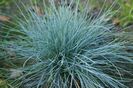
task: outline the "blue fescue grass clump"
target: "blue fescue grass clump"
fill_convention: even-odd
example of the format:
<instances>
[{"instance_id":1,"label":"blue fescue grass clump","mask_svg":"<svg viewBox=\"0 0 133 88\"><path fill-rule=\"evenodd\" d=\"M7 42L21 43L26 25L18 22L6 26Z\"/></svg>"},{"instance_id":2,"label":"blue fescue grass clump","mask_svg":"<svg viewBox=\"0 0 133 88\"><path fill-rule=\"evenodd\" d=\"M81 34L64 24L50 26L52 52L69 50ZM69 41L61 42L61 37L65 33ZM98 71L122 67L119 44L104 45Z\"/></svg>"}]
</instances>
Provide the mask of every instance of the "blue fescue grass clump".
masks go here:
<instances>
[{"instance_id":1,"label":"blue fescue grass clump","mask_svg":"<svg viewBox=\"0 0 133 88\"><path fill-rule=\"evenodd\" d=\"M90 14L89 16L86 8L80 12L78 10L78 2L75 7L76 8L71 9L71 3L68 7L65 3L57 7L56 7L54 3L50 3L52 4L45 11L45 15L39 16L34 12L30 11L26 14L23 15L25 19L18 21L19 25L20 32L24 34L24 36L18 36L18 40L15 40L11 43L14 47L10 49L17 54L21 59L25 60L20 70L24 73L12 83L16 88L21 88L19 87L26 88L106 88L104 87L111 88L127 88L122 82L126 80L122 76L123 72L128 72L119 66L118 63L133 63L132 59L128 57L133 55L125 51L125 41L120 41L114 37L114 32L110 30L114 29L114 26L108 22L108 18L111 17L110 12L108 11L104 13L100 14L94 18ZM33 63L29 65L28 62L32 61ZM112 71L114 74L110 75Z\"/></svg>"}]
</instances>

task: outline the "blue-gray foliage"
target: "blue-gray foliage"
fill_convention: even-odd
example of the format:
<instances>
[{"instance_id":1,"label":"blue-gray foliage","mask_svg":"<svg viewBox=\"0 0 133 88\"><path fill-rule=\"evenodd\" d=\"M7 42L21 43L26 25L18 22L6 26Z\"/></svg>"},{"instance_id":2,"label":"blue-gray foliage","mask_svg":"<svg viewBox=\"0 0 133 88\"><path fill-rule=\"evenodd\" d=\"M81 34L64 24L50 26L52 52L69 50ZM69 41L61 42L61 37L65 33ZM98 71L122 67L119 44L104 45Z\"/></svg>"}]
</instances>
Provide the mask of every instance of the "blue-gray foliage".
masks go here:
<instances>
[{"instance_id":1,"label":"blue-gray foliage","mask_svg":"<svg viewBox=\"0 0 133 88\"><path fill-rule=\"evenodd\" d=\"M25 13L24 17L25 19L19 21L19 30L26 36L17 36L20 38L16 41L12 42L13 46L12 51L16 52L16 54L22 57L25 61L22 68L20 68L24 73L22 76L13 82L17 88L20 86L24 88L106 88L104 87L111 88L127 88L121 81L123 81L122 74L125 70L116 63L133 63L131 58L128 57L133 55L125 51L125 41L120 41L114 36L114 32L110 30L114 29L114 26L107 21L110 16L109 10L104 13L100 14L94 19L92 15L88 15L87 9L80 12L78 10L78 5L77 3L74 9L69 8L72 6L61 5L57 7L52 3L49 9L45 11L45 15L39 16L35 13L31 11L28 12L29 17L27 18ZM28 66L28 62L32 60L34 64ZM107 73L112 73L117 74L111 76Z\"/></svg>"}]
</instances>

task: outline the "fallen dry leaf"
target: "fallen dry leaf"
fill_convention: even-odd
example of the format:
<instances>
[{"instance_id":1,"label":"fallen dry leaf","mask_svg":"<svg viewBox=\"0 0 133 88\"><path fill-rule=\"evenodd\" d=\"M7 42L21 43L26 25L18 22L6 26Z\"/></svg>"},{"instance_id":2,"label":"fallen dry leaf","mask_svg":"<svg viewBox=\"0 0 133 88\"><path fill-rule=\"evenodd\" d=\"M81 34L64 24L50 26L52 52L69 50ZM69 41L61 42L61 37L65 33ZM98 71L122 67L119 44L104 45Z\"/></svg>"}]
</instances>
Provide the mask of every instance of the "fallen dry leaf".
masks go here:
<instances>
[{"instance_id":1,"label":"fallen dry leaf","mask_svg":"<svg viewBox=\"0 0 133 88\"><path fill-rule=\"evenodd\" d=\"M10 17L4 16L0 16L0 21L7 22L10 20Z\"/></svg>"},{"instance_id":2,"label":"fallen dry leaf","mask_svg":"<svg viewBox=\"0 0 133 88\"><path fill-rule=\"evenodd\" d=\"M116 17L113 21L113 24L116 25L120 25L120 20L117 18Z\"/></svg>"}]
</instances>

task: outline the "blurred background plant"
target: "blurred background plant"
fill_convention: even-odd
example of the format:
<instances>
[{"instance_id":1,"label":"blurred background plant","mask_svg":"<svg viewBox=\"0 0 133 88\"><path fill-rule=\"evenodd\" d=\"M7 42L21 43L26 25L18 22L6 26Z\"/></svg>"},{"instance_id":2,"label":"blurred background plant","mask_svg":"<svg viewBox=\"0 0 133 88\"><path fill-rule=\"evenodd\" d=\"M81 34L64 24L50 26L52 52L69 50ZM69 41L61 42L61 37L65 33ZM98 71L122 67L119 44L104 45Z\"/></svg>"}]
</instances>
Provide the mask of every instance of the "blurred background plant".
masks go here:
<instances>
[{"instance_id":1,"label":"blurred background plant","mask_svg":"<svg viewBox=\"0 0 133 88\"><path fill-rule=\"evenodd\" d=\"M90 0L91 2L91 6L92 4L93 8L99 8L100 10L99 6L100 7L104 4L102 3L106 3L104 5L104 7L108 7L108 9L111 5L111 4L115 2L116 5L115 5L113 9L116 10L118 10L117 14L114 16L114 22L121 24L119 25L123 27L128 26L133 24L133 0Z\"/></svg>"},{"instance_id":2,"label":"blurred background plant","mask_svg":"<svg viewBox=\"0 0 133 88\"><path fill-rule=\"evenodd\" d=\"M0 88L8 88L8 87L5 80L1 80L0 78Z\"/></svg>"},{"instance_id":3,"label":"blurred background plant","mask_svg":"<svg viewBox=\"0 0 133 88\"><path fill-rule=\"evenodd\" d=\"M117 17L119 18L121 26L124 26L133 25L133 0L118 0L119 6L120 4L120 9L119 13Z\"/></svg>"}]
</instances>

